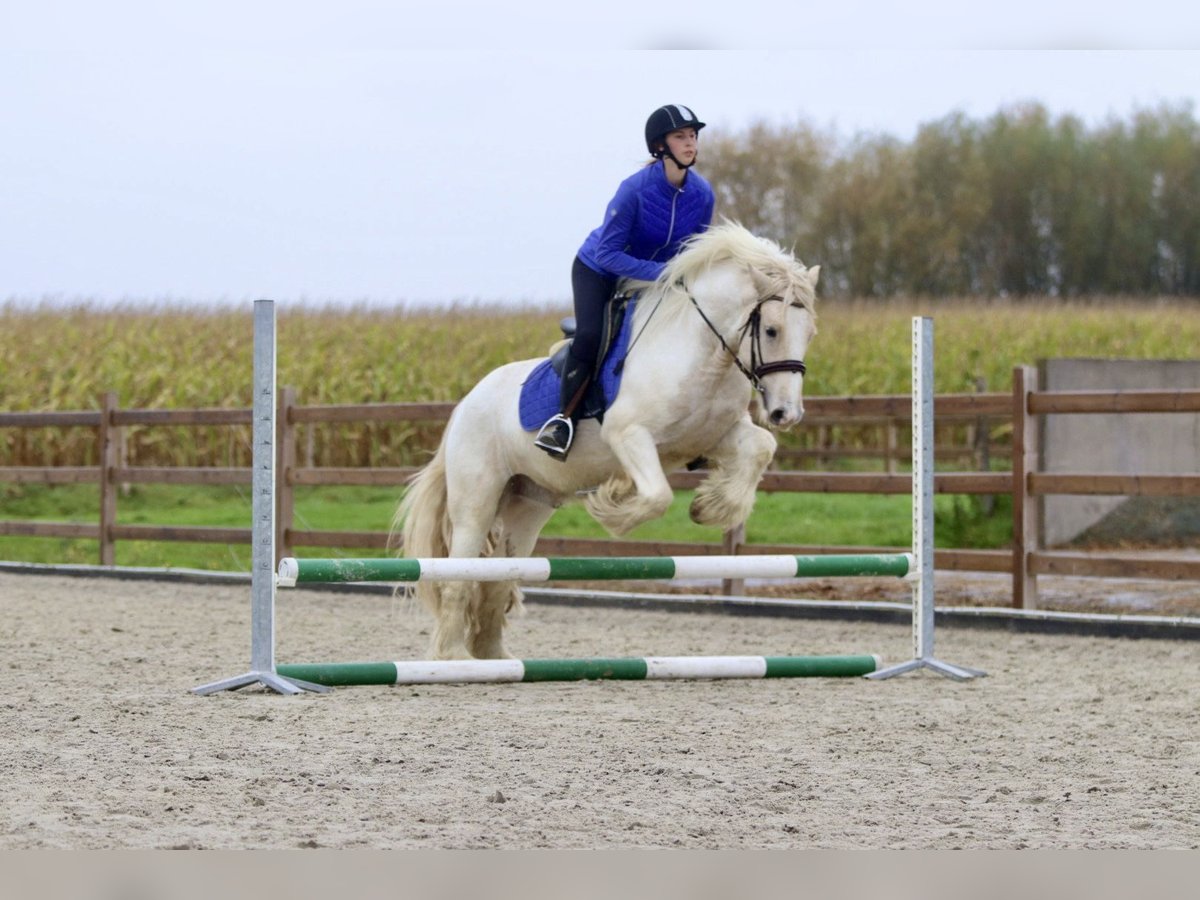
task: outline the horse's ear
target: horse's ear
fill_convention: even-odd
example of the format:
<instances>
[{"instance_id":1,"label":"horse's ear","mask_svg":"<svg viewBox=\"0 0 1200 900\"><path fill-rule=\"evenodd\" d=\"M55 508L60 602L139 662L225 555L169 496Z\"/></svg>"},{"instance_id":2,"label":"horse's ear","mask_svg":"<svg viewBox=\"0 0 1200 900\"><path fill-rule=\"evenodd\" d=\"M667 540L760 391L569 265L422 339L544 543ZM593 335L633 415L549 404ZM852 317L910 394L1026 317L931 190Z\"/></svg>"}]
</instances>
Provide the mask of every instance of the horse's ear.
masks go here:
<instances>
[{"instance_id":1,"label":"horse's ear","mask_svg":"<svg viewBox=\"0 0 1200 900\"><path fill-rule=\"evenodd\" d=\"M810 284L814 289L817 285L821 267L819 265L809 268L807 271Z\"/></svg>"},{"instance_id":2,"label":"horse's ear","mask_svg":"<svg viewBox=\"0 0 1200 900\"><path fill-rule=\"evenodd\" d=\"M769 296L773 289L771 280L764 272L752 266L748 269L754 287L759 300Z\"/></svg>"}]
</instances>

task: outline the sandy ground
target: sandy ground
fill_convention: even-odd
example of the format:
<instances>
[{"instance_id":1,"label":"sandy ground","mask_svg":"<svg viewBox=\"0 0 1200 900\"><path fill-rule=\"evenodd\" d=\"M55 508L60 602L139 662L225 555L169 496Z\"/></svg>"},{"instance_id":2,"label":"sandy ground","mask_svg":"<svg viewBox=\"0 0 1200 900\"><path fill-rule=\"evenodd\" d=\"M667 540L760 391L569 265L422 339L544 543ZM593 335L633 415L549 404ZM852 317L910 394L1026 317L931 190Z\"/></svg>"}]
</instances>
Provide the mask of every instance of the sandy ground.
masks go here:
<instances>
[{"instance_id":1,"label":"sandy ground","mask_svg":"<svg viewBox=\"0 0 1200 900\"><path fill-rule=\"evenodd\" d=\"M0 703L0 848L470 847L933 848L967 847L1194 848L1200 846L1200 714L1196 701L1200 642L1140 641L945 629L938 632L938 657L988 670L987 679L960 684L922 673L880 683L856 679L697 682L642 682L345 688L324 696L280 697L257 689L200 698L188 690L200 683L242 673L249 663L249 589L0 573L0 637L7 677ZM894 662L911 655L908 627L604 609L574 609L532 604L513 625L510 649L518 656L875 652ZM281 595L278 608L279 661L348 661L422 657L429 634L423 614L387 597L303 593Z\"/></svg>"}]
</instances>

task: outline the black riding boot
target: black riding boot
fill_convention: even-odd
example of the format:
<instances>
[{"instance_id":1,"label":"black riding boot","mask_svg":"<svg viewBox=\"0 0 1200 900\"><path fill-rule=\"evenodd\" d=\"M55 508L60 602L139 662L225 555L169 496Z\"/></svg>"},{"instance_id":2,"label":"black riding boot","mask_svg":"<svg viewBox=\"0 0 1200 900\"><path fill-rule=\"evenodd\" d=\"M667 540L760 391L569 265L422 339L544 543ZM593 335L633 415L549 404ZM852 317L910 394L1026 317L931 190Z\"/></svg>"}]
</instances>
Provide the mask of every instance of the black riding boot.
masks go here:
<instances>
[{"instance_id":1,"label":"black riding boot","mask_svg":"<svg viewBox=\"0 0 1200 900\"><path fill-rule=\"evenodd\" d=\"M574 439L575 414L590 381L591 365L577 361L569 349L561 380L560 412L548 420L542 427L535 439L535 445L560 461L565 461Z\"/></svg>"}]
</instances>

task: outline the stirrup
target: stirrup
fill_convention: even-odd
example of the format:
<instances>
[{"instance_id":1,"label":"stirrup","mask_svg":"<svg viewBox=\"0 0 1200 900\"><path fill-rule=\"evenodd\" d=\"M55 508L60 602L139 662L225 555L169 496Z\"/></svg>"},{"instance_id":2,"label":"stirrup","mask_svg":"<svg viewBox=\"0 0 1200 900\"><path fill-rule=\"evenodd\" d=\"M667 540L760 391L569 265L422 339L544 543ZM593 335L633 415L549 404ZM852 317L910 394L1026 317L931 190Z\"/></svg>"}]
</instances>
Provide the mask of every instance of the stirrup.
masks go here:
<instances>
[{"instance_id":1,"label":"stirrup","mask_svg":"<svg viewBox=\"0 0 1200 900\"><path fill-rule=\"evenodd\" d=\"M543 425L534 441L535 446L561 461L565 460L573 442L574 432L574 426L571 419L561 414L556 414ZM565 441L560 440L560 426L565 426Z\"/></svg>"}]
</instances>

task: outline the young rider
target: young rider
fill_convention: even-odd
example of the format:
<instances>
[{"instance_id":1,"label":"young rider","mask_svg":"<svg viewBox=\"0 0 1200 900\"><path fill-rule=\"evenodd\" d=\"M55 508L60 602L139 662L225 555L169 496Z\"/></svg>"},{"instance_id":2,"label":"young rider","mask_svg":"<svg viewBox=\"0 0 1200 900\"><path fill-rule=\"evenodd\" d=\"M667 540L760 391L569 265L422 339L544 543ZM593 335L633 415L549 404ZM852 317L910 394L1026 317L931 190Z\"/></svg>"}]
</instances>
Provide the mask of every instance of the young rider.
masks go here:
<instances>
[{"instance_id":1,"label":"young rider","mask_svg":"<svg viewBox=\"0 0 1200 900\"><path fill-rule=\"evenodd\" d=\"M604 222L587 236L573 263L572 278L576 331L563 371L559 412L543 425L534 444L557 459L565 461L574 437L574 414L595 372L605 313L620 278L653 281L685 240L707 228L713 218L714 194L708 182L690 168L697 162L697 135L704 125L686 105L665 105L655 110L646 121L645 132L646 145L654 160L621 183L607 208Z\"/></svg>"}]
</instances>

